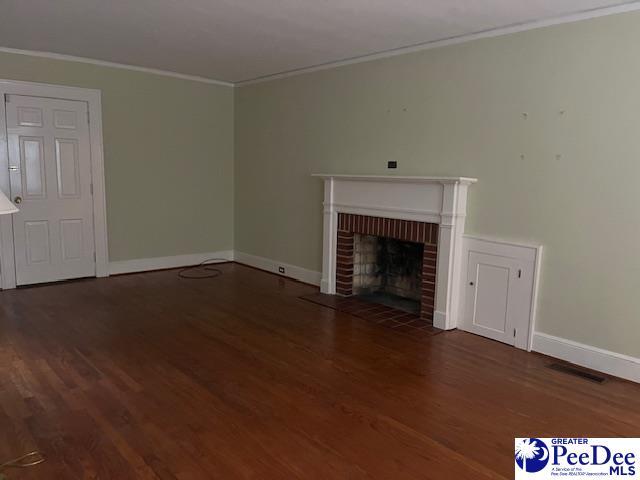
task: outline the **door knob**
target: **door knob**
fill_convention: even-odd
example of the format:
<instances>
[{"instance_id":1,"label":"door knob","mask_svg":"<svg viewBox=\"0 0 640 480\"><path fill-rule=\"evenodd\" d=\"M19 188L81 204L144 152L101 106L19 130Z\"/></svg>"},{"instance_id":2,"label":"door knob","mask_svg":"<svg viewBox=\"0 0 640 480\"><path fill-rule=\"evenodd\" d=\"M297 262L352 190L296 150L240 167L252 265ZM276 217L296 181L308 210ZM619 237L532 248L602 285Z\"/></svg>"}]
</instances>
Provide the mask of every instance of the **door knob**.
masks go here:
<instances>
[{"instance_id":1,"label":"door knob","mask_svg":"<svg viewBox=\"0 0 640 480\"><path fill-rule=\"evenodd\" d=\"M22 202L22 198L20 196L16 196L14 199L14 203L16 204L20 204Z\"/></svg>"},{"instance_id":2,"label":"door knob","mask_svg":"<svg viewBox=\"0 0 640 480\"><path fill-rule=\"evenodd\" d=\"M469 283L470 286L473 286L474 284L473 280L472 282L471 280Z\"/></svg>"}]
</instances>

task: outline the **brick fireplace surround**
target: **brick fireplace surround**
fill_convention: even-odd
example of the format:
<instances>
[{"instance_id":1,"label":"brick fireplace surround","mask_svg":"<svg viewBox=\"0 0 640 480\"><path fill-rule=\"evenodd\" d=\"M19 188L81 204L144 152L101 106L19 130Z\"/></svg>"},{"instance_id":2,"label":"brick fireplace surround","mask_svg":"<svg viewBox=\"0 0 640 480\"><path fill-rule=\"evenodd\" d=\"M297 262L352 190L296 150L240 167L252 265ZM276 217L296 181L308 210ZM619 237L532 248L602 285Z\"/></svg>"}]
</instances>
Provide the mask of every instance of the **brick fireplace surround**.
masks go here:
<instances>
[{"instance_id":1,"label":"brick fireplace surround","mask_svg":"<svg viewBox=\"0 0 640 480\"><path fill-rule=\"evenodd\" d=\"M437 246L438 238L438 225L431 223L361 215L340 213L338 217L336 261L336 294L344 296L351 296L353 292L354 258L354 234L372 235L425 244L422 265L420 307L420 319L433 323L436 287Z\"/></svg>"}]
</instances>

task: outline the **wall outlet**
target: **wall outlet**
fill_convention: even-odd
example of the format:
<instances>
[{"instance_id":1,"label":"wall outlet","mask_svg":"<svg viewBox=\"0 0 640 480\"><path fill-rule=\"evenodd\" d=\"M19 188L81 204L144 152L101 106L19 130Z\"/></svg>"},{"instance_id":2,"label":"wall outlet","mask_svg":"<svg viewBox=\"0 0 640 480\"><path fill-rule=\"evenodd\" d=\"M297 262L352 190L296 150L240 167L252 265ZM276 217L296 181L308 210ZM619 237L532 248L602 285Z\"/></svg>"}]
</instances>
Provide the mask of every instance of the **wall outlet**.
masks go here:
<instances>
[{"instance_id":1,"label":"wall outlet","mask_svg":"<svg viewBox=\"0 0 640 480\"><path fill-rule=\"evenodd\" d=\"M284 274L285 274L285 268L281 266L279 267L278 268L279 273Z\"/></svg>"},{"instance_id":2,"label":"wall outlet","mask_svg":"<svg viewBox=\"0 0 640 480\"><path fill-rule=\"evenodd\" d=\"M388 163L387 165L389 169L396 169L397 167L397 161L388 161Z\"/></svg>"}]
</instances>

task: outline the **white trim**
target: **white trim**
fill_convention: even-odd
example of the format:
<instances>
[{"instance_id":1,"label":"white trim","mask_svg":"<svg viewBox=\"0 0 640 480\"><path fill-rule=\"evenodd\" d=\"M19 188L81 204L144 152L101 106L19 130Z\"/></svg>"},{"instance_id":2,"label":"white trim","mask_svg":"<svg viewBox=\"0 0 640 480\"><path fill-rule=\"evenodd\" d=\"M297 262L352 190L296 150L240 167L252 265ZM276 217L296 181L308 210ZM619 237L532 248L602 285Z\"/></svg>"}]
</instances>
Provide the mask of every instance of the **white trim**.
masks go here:
<instances>
[{"instance_id":1,"label":"white trim","mask_svg":"<svg viewBox=\"0 0 640 480\"><path fill-rule=\"evenodd\" d=\"M409 209L370 205L344 204L334 203L333 206L338 213L345 213L361 215L376 216L386 216L381 214L385 214L394 218L405 220L413 220L434 223L441 223L443 216L440 211L425 210L417 209Z\"/></svg>"},{"instance_id":2,"label":"white trim","mask_svg":"<svg viewBox=\"0 0 640 480\"><path fill-rule=\"evenodd\" d=\"M150 258L109 262L109 271L111 275L115 275L131 273L166 269L191 266L200 264L211 259L213 263L219 263L223 261L234 261L234 254L233 250L204 253Z\"/></svg>"},{"instance_id":3,"label":"white trim","mask_svg":"<svg viewBox=\"0 0 640 480\"><path fill-rule=\"evenodd\" d=\"M360 181L382 182L405 183L423 183L430 184L434 183L447 184L455 184L470 185L478 182L477 178L466 177L455 177L433 176L409 176L387 175L366 175L344 174L327 174L318 173L310 176L325 179L349 180Z\"/></svg>"},{"instance_id":4,"label":"white trim","mask_svg":"<svg viewBox=\"0 0 640 480\"><path fill-rule=\"evenodd\" d=\"M242 252L234 251L234 261L241 264L245 264L256 268L298 280L312 285L319 286L321 281L322 276L321 272L307 269L297 266L262 257L249 254ZM285 273L279 273L279 267L285 268Z\"/></svg>"},{"instance_id":5,"label":"white trim","mask_svg":"<svg viewBox=\"0 0 640 480\"><path fill-rule=\"evenodd\" d=\"M533 292L528 335L527 351L532 351L535 334L535 328L537 319L538 301L540 281L541 277L542 259L544 249L542 245L530 247L536 249L536 256L534 266Z\"/></svg>"},{"instance_id":6,"label":"white trim","mask_svg":"<svg viewBox=\"0 0 640 480\"><path fill-rule=\"evenodd\" d=\"M318 286L321 280L322 273L270 259L232 250L215 252L110 262L109 267L111 275L141 272L196 265L206 260L217 259L224 261L233 261L278 274L278 267L285 267L285 276L307 283ZM569 340L534 331L532 337L533 351L570 362L574 364L640 383L640 358L633 357L601 349Z\"/></svg>"},{"instance_id":7,"label":"white trim","mask_svg":"<svg viewBox=\"0 0 640 480\"><path fill-rule=\"evenodd\" d=\"M4 215L0 217L0 286L3 289L16 287L16 281L13 228L12 219L10 215ZM11 191L9 172L8 168L9 164L8 157L8 138L6 126L6 108L4 94L0 93L0 188L9 199L11 197L7 193Z\"/></svg>"},{"instance_id":8,"label":"white trim","mask_svg":"<svg viewBox=\"0 0 640 480\"><path fill-rule=\"evenodd\" d=\"M541 245L528 242L522 242L518 241L501 239L490 236L474 234L464 234L465 239L475 240L494 243L497 244L518 247L523 247L535 250L543 249Z\"/></svg>"},{"instance_id":9,"label":"white trim","mask_svg":"<svg viewBox=\"0 0 640 480\"><path fill-rule=\"evenodd\" d=\"M574 364L636 382L640 382L640 358L633 357L606 350L539 332L534 332L533 350L537 352L567 361Z\"/></svg>"},{"instance_id":10,"label":"white trim","mask_svg":"<svg viewBox=\"0 0 640 480\"><path fill-rule=\"evenodd\" d=\"M91 157L91 174L93 187L94 231L95 235L96 277L104 277L109 275L108 260L108 241L107 234L103 144L101 94L100 90L11 80L0 80L0 187L5 192L10 192L9 177L9 166L4 95L10 94L54 98L87 102L89 112L89 126ZM0 284L3 289L15 288L16 284L12 221L8 216L4 216L0 221L0 259L1 267Z\"/></svg>"},{"instance_id":11,"label":"white trim","mask_svg":"<svg viewBox=\"0 0 640 480\"><path fill-rule=\"evenodd\" d=\"M90 64L99 66L122 69L164 76L203 83L230 87L234 87L234 83L199 76L184 74L158 69L131 65L76 56L48 52L19 49L4 47L0 47L0 52L21 55L31 56L71 62Z\"/></svg>"},{"instance_id":12,"label":"white trim","mask_svg":"<svg viewBox=\"0 0 640 480\"><path fill-rule=\"evenodd\" d=\"M640 10L640 2L636 0L609 7L599 8L562 16L511 25L433 41L370 54L291 70L236 82L237 87L270 81L343 66L360 63L452 45L464 43L476 40L501 36L546 27L581 21L606 16Z\"/></svg>"},{"instance_id":13,"label":"white trim","mask_svg":"<svg viewBox=\"0 0 640 480\"><path fill-rule=\"evenodd\" d=\"M57 53L4 47L0 47L0 52L74 62L135 71L203 83L232 87L236 87L255 84L304 74L354 64L453 45L459 44L481 39L501 36L541 28L617 14L626 13L640 10L640 1L635 0L610 7L598 8L561 16L516 24L481 31L398 48L316 65L294 69L235 82L228 82L205 77L152 68Z\"/></svg>"},{"instance_id":14,"label":"white trim","mask_svg":"<svg viewBox=\"0 0 640 480\"><path fill-rule=\"evenodd\" d=\"M474 235L463 235L463 269L460 279L460 310L464 313L466 290L466 285L469 251L475 251L503 257L514 258L530 264L533 269L531 292L531 303L529 307L529 312L527 325L515 325L520 333L515 340L514 346L524 350L531 351L532 347L536 320L538 294L543 246L534 244L518 243L513 241Z\"/></svg>"},{"instance_id":15,"label":"white trim","mask_svg":"<svg viewBox=\"0 0 640 480\"><path fill-rule=\"evenodd\" d=\"M465 244L465 248L484 253L505 257L515 258L534 263L539 250L543 247L537 245L526 245L514 242L484 236L464 235Z\"/></svg>"}]
</instances>

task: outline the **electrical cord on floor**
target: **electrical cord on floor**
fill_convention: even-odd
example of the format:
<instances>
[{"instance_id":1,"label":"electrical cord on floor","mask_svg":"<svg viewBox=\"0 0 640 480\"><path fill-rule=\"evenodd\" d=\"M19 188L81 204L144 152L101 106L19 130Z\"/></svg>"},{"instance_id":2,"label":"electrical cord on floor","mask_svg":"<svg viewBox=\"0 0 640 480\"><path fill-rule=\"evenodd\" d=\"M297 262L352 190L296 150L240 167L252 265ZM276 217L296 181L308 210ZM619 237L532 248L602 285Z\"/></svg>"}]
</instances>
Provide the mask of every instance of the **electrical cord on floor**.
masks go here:
<instances>
[{"instance_id":1,"label":"electrical cord on floor","mask_svg":"<svg viewBox=\"0 0 640 480\"><path fill-rule=\"evenodd\" d=\"M8 469L17 468L25 468L35 466L45 462L46 459L44 457L39 451L34 451L9 461L0 464L0 479L5 479L7 478L2 472Z\"/></svg>"},{"instance_id":2,"label":"electrical cord on floor","mask_svg":"<svg viewBox=\"0 0 640 480\"><path fill-rule=\"evenodd\" d=\"M199 264L183 268L178 273L178 278L189 279L209 279L221 276L223 272L219 269L211 266L220 263L225 263L230 261L226 259L216 258L212 258L204 261Z\"/></svg>"}]
</instances>

